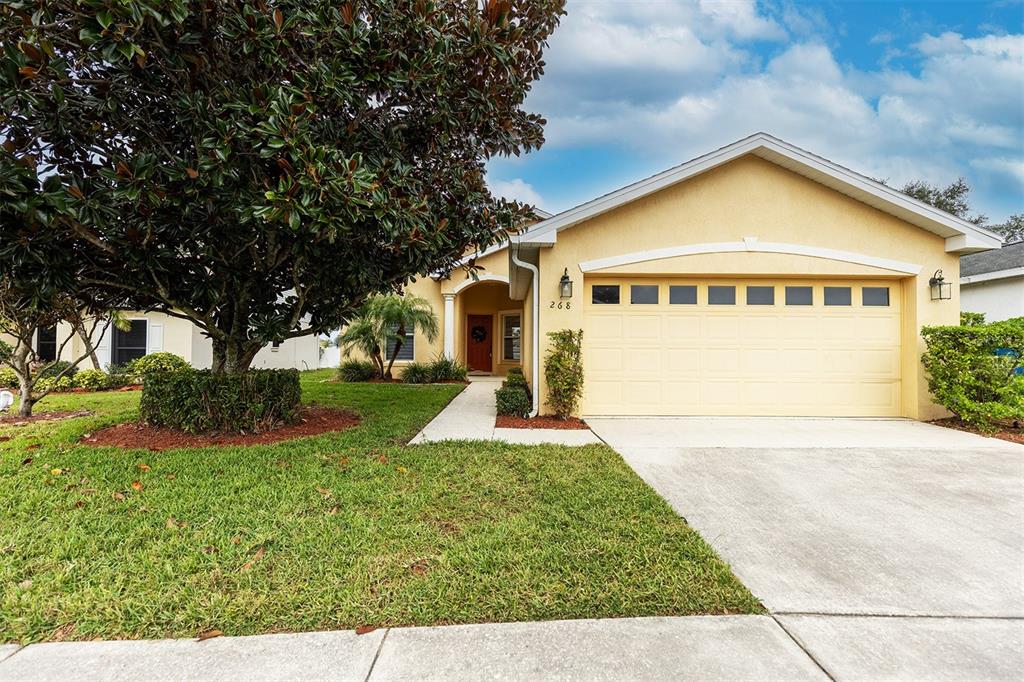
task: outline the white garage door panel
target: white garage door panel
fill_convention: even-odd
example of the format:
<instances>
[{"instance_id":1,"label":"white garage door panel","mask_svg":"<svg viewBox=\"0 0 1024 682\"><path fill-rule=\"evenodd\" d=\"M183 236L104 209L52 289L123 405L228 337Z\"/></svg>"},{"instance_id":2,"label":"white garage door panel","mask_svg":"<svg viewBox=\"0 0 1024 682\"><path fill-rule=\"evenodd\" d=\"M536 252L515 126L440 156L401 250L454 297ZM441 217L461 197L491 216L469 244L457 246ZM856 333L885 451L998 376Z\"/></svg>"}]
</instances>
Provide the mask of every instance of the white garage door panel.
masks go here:
<instances>
[{"instance_id":1,"label":"white garage door panel","mask_svg":"<svg viewBox=\"0 0 1024 682\"><path fill-rule=\"evenodd\" d=\"M587 278L584 285L585 311L584 358L586 374L583 413L593 415L797 415L820 416L898 416L900 400L900 283L896 281L737 281L624 279ZM775 285L775 306L745 306L747 285ZM630 305L630 284L659 284L659 304ZM675 284L698 285L698 305L669 305L669 286ZM707 304L707 285L736 286L736 306L712 306ZM591 284L619 284L620 305L592 305ZM862 307L861 286L889 286L890 307ZM813 306L785 306L785 285L814 287ZM824 286L851 286L852 306L824 306Z\"/></svg>"}]
</instances>

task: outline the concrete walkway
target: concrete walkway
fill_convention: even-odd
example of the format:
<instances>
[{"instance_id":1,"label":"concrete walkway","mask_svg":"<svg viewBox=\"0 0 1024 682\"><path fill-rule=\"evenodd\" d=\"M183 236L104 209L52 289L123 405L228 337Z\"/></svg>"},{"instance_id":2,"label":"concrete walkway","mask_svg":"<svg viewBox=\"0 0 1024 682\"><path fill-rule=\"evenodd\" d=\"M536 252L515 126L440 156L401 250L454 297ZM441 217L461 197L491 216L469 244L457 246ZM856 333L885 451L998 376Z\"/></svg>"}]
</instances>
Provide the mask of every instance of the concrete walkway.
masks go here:
<instances>
[{"instance_id":1,"label":"concrete walkway","mask_svg":"<svg viewBox=\"0 0 1024 682\"><path fill-rule=\"evenodd\" d=\"M175 680L452 680L500 679L505 680L652 680L675 679L728 680L828 680L821 670L776 621L767 616L703 616L697 617L559 621L377 630L360 636L348 631L215 638L205 641L173 640L43 643L0 654L0 679L11 682L73 679L117 682Z\"/></svg>"},{"instance_id":2,"label":"concrete walkway","mask_svg":"<svg viewBox=\"0 0 1024 682\"><path fill-rule=\"evenodd\" d=\"M599 443L599 439L589 430L529 429L519 429L495 428L496 413L494 392L502 383L503 377L481 376L469 376L470 384L418 434L411 440L410 444L451 440L498 440L516 444L558 444L576 446Z\"/></svg>"}]
</instances>

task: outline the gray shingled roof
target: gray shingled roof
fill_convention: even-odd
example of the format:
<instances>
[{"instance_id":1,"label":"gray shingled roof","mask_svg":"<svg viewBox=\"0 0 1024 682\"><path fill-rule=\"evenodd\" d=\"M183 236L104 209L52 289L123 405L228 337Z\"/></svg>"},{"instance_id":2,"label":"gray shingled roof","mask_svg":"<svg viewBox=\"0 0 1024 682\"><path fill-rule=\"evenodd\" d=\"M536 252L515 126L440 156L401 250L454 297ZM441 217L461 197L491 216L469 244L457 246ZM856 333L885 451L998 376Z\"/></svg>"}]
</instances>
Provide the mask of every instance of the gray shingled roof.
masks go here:
<instances>
[{"instance_id":1,"label":"gray shingled roof","mask_svg":"<svg viewBox=\"0 0 1024 682\"><path fill-rule=\"evenodd\" d=\"M1014 244L1006 245L998 249L962 256L960 261L961 267L961 276L964 277L1024 267L1024 242L1019 242Z\"/></svg>"}]
</instances>

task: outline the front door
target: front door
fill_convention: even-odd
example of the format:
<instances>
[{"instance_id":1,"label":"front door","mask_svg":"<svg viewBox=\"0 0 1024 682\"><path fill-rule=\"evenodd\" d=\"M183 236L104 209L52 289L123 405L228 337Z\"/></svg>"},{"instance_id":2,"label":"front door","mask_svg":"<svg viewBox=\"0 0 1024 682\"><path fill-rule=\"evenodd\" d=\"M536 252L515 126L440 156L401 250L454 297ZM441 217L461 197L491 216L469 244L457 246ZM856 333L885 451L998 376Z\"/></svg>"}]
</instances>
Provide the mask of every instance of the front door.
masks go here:
<instances>
[{"instance_id":1,"label":"front door","mask_svg":"<svg viewBox=\"0 0 1024 682\"><path fill-rule=\"evenodd\" d=\"M492 331L492 315L469 315L467 326L467 363L470 371L492 372L492 350L493 346Z\"/></svg>"}]
</instances>

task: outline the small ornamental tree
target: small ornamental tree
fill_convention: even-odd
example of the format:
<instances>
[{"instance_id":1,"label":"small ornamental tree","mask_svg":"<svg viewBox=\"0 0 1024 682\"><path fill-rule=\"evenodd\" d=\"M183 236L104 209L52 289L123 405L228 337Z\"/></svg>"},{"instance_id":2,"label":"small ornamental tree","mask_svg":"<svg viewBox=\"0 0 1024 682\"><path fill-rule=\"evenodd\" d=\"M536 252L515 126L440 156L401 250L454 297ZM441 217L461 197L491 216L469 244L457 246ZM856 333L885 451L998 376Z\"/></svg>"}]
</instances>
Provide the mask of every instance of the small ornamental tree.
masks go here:
<instances>
[{"instance_id":1,"label":"small ornamental tree","mask_svg":"<svg viewBox=\"0 0 1024 682\"><path fill-rule=\"evenodd\" d=\"M367 301L340 336L339 342L347 352L354 351L369 358L373 364L378 377L391 379L393 365L401 350L407 333L419 331L432 343L439 332L439 322L428 301L421 297L410 295L376 295Z\"/></svg>"},{"instance_id":2,"label":"small ornamental tree","mask_svg":"<svg viewBox=\"0 0 1024 682\"><path fill-rule=\"evenodd\" d=\"M582 331L560 330L547 333L552 343L546 355L544 369L548 392L547 404L558 418L567 419L577 412L583 390Z\"/></svg>"},{"instance_id":3,"label":"small ornamental tree","mask_svg":"<svg viewBox=\"0 0 1024 682\"><path fill-rule=\"evenodd\" d=\"M485 183L485 162L496 155L517 155L541 146L543 119L521 108L531 85L543 72L542 52L563 11L563 0L487 0L483 3L446 0L255 0L23 0L0 4L0 156L46 180L48 192L59 199L63 218L48 225L48 238L79 259L85 270L83 280L109 308L126 305L190 320L212 339L214 373L246 371L258 350L269 342L336 329L374 292L397 291L416 275L450 271L469 247L484 248L530 218L529 207L492 197ZM0 273L16 261L25 226L5 223L0 228Z\"/></svg>"}]
</instances>

